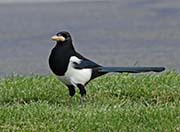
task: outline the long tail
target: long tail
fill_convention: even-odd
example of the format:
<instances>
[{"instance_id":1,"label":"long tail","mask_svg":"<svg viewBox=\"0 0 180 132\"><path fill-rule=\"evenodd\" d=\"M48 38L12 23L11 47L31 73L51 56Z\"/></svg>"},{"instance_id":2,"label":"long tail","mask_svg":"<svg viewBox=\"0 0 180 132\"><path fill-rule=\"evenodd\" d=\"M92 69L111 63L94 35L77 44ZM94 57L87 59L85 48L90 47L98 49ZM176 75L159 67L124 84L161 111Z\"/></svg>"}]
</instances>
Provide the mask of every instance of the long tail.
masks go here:
<instances>
[{"instance_id":1,"label":"long tail","mask_svg":"<svg viewBox=\"0 0 180 132\"><path fill-rule=\"evenodd\" d=\"M100 67L99 72L102 73L115 72L124 73L122 72L133 73L148 72L161 72L165 70L165 68L163 67Z\"/></svg>"}]
</instances>

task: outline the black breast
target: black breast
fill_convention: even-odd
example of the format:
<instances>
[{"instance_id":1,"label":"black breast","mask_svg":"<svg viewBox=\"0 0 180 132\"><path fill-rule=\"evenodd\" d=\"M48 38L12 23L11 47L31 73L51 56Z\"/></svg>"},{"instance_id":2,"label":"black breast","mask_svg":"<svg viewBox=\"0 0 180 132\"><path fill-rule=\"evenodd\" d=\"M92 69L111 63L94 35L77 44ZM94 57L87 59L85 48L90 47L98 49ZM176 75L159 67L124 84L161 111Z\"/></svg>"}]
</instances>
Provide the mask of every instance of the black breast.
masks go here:
<instances>
[{"instance_id":1,"label":"black breast","mask_svg":"<svg viewBox=\"0 0 180 132\"><path fill-rule=\"evenodd\" d=\"M49 59L49 65L53 73L60 76L64 75L67 69L69 62L70 57L73 55L73 52L69 50L66 50L62 48L55 47L51 52Z\"/></svg>"}]
</instances>

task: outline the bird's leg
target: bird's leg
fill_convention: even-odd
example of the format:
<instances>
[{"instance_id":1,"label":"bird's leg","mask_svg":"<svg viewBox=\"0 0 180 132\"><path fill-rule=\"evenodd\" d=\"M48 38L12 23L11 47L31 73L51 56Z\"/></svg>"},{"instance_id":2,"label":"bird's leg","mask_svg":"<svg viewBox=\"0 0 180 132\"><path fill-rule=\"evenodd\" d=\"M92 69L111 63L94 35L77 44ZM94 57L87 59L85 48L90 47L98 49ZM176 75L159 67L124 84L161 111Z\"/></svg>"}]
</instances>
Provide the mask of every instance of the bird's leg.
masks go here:
<instances>
[{"instance_id":1,"label":"bird's leg","mask_svg":"<svg viewBox=\"0 0 180 132\"><path fill-rule=\"evenodd\" d=\"M81 95L80 100L80 105L82 105L84 101L84 96Z\"/></svg>"},{"instance_id":2,"label":"bird's leg","mask_svg":"<svg viewBox=\"0 0 180 132\"><path fill-rule=\"evenodd\" d=\"M86 91L83 85L79 84L77 84L78 89L79 88L81 96L80 99L80 104L82 105L83 104L84 96L86 95Z\"/></svg>"},{"instance_id":3,"label":"bird's leg","mask_svg":"<svg viewBox=\"0 0 180 132\"><path fill-rule=\"evenodd\" d=\"M71 104L72 100L72 98L75 94L75 89L73 85L69 85L67 86L69 90L70 99L69 97L69 104Z\"/></svg>"}]
</instances>

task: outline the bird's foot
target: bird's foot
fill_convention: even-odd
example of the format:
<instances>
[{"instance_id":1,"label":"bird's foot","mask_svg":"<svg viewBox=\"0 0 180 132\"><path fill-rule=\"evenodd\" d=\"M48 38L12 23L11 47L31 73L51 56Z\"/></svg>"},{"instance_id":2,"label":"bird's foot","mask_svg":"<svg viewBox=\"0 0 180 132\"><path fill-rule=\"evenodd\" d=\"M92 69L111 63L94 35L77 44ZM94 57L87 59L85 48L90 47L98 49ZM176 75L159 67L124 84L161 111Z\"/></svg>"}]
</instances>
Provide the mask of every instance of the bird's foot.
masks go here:
<instances>
[{"instance_id":1,"label":"bird's foot","mask_svg":"<svg viewBox=\"0 0 180 132\"><path fill-rule=\"evenodd\" d=\"M82 106L84 104L85 100L85 96L81 96L80 99L80 105Z\"/></svg>"},{"instance_id":2,"label":"bird's foot","mask_svg":"<svg viewBox=\"0 0 180 132\"><path fill-rule=\"evenodd\" d=\"M70 106L71 108L72 104L73 97L69 97L68 104L69 108Z\"/></svg>"}]
</instances>

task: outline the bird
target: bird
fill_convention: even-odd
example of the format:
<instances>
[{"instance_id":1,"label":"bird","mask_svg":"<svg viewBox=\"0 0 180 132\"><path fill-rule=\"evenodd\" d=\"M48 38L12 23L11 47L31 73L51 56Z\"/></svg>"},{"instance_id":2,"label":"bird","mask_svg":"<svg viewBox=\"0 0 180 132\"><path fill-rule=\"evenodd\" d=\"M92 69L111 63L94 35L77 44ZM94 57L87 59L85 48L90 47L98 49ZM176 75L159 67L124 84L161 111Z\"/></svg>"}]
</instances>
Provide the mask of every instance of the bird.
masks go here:
<instances>
[{"instance_id":1,"label":"bird","mask_svg":"<svg viewBox=\"0 0 180 132\"><path fill-rule=\"evenodd\" d=\"M51 39L56 42L55 46L52 49L50 53L49 60L49 66L51 70L63 84L67 86L69 93L70 97L73 97L75 94L75 88L78 88L80 92L80 102L83 102L83 98L86 94L86 91L85 86L92 80L96 78L111 72L124 73L124 72L129 73L151 72L161 72L165 70L165 67L106 67L96 63L93 61L83 56L79 53L78 53L73 45L73 41L70 33L66 31L63 31L59 32L51 38Z\"/></svg>"}]
</instances>

